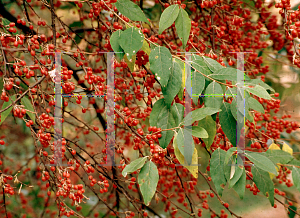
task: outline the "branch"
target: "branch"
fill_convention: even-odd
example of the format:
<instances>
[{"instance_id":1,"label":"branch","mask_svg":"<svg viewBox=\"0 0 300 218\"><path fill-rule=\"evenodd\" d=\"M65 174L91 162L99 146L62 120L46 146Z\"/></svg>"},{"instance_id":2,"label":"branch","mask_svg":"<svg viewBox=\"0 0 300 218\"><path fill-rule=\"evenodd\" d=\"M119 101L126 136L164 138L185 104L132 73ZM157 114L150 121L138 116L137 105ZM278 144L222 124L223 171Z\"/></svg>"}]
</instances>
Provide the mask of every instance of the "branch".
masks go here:
<instances>
[{"instance_id":1,"label":"branch","mask_svg":"<svg viewBox=\"0 0 300 218\"><path fill-rule=\"evenodd\" d=\"M15 18L12 14L7 11L3 3L2 4L2 0L0 0L0 9L1 7L0 13L3 17L7 19L11 22L14 22L17 28L21 29L24 33L35 35L36 35L36 32L35 31L30 29L29 27L25 26L24 26L21 24L17 23L17 18Z\"/></svg>"},{"instance_id":2,"label":"branch","mask_svg":"<svg viewBox=\"0 0 300 218\"><path fill-rule=\"evenodd\" d=\"M215 53L215 28L213 23L214 13L214 8L215 8L214 6L211 10L211 20L212 34L212 49Z\"/></svg>"},{"instance_id":3,"label":"branch","mask_svg":"<svg viewBox=\"0 0 300 218\"><path fill-rule=\"evenodd\" d=\"M31 86L23 93L14 101L12 101L12 103L5 108L1 110L0 109L0 114L5 111L7 110L13 105L17 102L24 96L28 93L30 89L41 83L46 77L47 76L42 76L41 79L36 82Z\"/></svg>"},{"instance_id":4,"label":"branch","mask_svg":"<svg viewBox=\"0 0 300 218\"><path fill-rule=\"evenodd\" d=\"M205 180L209 186L211 191L214 192L214 193L217 197L221 204L224 205L224 202L218 194L212 187L210 183L204 174L199 170L198 171ZM231 214L232 215L233 215L238 218L242 218L243 217L239 216L232 211L228 208L226 208Z\"/></svg>"},{"instance_id":5,"label":"branch","mask_svg":"<svg viewBox=\"0 0 300 218\"><path fill-rule=\"evenodd\" d=\"M176 173L178 178L179 178L181 185L184 191L185 195L187 198L190 206L191 212L191 216L195 217L195 215L192 203L190 198L186 192L186 191L183 184L181 177L180 177L177 169L175 165L175 167Z\"/></svg>"},{"instance_id":6,"label":"branch","mask_svg":"<svg viewBox=\"0 0 300 218\"><path fill-rule=\"evenodd\" d=\"M5 211L6 217L8 217L6 205L6 201L5 196L4 187L2 187L3 195L3 200L4 206L3 204Z\"/></svg>"}]
</instances>

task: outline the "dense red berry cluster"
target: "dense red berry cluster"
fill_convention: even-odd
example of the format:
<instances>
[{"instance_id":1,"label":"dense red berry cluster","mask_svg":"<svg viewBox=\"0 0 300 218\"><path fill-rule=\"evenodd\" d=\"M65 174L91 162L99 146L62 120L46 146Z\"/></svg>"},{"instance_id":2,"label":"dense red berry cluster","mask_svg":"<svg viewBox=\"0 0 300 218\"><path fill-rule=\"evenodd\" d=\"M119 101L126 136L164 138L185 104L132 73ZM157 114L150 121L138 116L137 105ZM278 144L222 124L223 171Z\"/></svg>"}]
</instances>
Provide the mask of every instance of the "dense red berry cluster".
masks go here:
<instances>
[{"instance_id":1,"label":"dense red berry cluster","mask_svg":"<svg viewBox=\"0 0 300 218\"><path fill-rule=\"evenodd\" d=\"M146 53L145 51L141 50L142 51L138 51L136 55L137 57L136 56L137 60L134 62L139 66L146 65L149 61L149 57ZM145 34L145 31L144 32Z\"/></svg>"},{"instance_id":2,"label":"dense red berry cluster","mask_svg":"<svg viewBox=\"0 0 300 218\"><path fill-rule=\"evenodd\" d=\"M25 93L32 101L37 121L29 120L28 111L16 101L12 112L14 117L23 119L36 141L35 146L36 153L33 159L37 162L36 183L41 190L38 196L44 200L46 207L55 195L59 214L69 217L82 210L81 204L93 193L109 210L110 215L118 214L124 217L152 217L152 212L138 199L139 191L136 177L138 170L129 175L124 179L120 172L131 162L135 154L142 157L147 155L158 167L159 181L155 198L156 202L163 203L162 210L171 217L206 216L226 218L225 210L230 209L228 203L220 202L224 208L220 212L214 211L209 200L217 195L213 190L199 190L198 180L194 178L186 167L181 166L174 152L173 141L165 148L161 147L159 141L166 130L148 125L153 103L163 97L160 85L149 69L149 54L143 50L136 52L135 66L126 60L114 61L115 81L114 99L115 107L115 125L105 127L102 116L106 113L104 103L96 97L86 99L81 96L70 99L64 99L64 110L62 122L67 126L61 141L61 150L54 142L54 111L53 84L48 73L54 69L54 52L59 50L67 52L62 57L62 88L64 93L73 93L77 89L100 95L109 93L107 83L106 57L102 52L113 51L109 36L116 30L125 30L129 24L139 28L148 42L153 42L166 47L175 55L180 58L184 50L174 23L159 35L155 23L151 21L151 25L144 25L138 22L133 22L119 13L115 5L118 0L90 2L77 1L75 13L78 17L76 28L67 25L58 15L54 14L56 22L50 23L33 11L37 8L42 11L46 10L50 13L70 3L59 1L52 2L54 9L50 10L51 6L41 1L26 0L23 5L32 9L21 15L7 25L1 24L1 34L0 38L2 51L6 58L8 70L0 75L5 77L1 99L8 103L12 95ZM291 10L290 0L268 3L258 0L252 5L238 1L206 0L184 4L180 1L171 2L183 9L188 8L192 13L191 30L185 51L197 51L217 61L222 65L236 67L238 55L231 52L249 51L245 56L245 71L251 79L266 80L265 74L269 72L269 66L264 63L263 54L268 48L276 52L286 48L290 63L300 68L300 50L293 41L300 36L300 9ZM262 152L268 148L267 139L278 140L282 132L290 133L298 128L298 124L290 119L289 115L277 115L280 108L279 94L275 92L273 100L266 100L253 96L264 106L265 114L251 110L254 122L247 121L247 150ZM110 150L105 143L103 133L112 133L115 129L115 158L121 165L117 167L103 166L109 159ZM232 146L219 124L218 116L216 134L210 152L220 148L227 151ZM36 170L20 164L14 168L2 163L11 160L1 153L1 172L11 174L16 170L22 169L24 181L29 172ZM293 185L289 177L291 170L286 167L281 167L275 180L289 187ZM4 184L4 193L15 195L15 186L9 183L15 177L2 175ZM251 167L246 167L248 184L245 186L256 196L260 191L252 181ZM32 213L30 198L21 193L22 208ZM284 28L279 25L279 19L268 10L273 6L280 9L279 13L283 18ZM206 147L205 143L197 137L193 137L196 147ZM177 95L174 102L184 105L186 99ZM57 216L57 212L48 208L44 211L51 217ZM56 155L60 155L66 167L58 166ZM170 4L155 0L163 9L170 8ZM131 206L127 208L119 204L125 197ZM1 138L0 145L10 146L9 139ZM209 165L203 177L211 182ZM199 100L196 106L193 101L193 110L205 105ZM201 203L197 206L190 203L190 196ZM253 22L254 9L259 11L257 21ZM275 193L284 197L286 192L280 191L276 188ZM92 113L98 118L96 123L89 117ZM95 218L101 216L98 212L93 212ZM43 76L47 78L41 82L36 82ZM88 28L82 26L87 23L92 25ZM7 217L12 217L12 213L8 212ZM144 3L137 0L139 6ZM9 12L13 16L15 9ZM0 213L5 214L3 207ZM233 102L230 97L227 102Z\"/></svg>"}]
</instances>

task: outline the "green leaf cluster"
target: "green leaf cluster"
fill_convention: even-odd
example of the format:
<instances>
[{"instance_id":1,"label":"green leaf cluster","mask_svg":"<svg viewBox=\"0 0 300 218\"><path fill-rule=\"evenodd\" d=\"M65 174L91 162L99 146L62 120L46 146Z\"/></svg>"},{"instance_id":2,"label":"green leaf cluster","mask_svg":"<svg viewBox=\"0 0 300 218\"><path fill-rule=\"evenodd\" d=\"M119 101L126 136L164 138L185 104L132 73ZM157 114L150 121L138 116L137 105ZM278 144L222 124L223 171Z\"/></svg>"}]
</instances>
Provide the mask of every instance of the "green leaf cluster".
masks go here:
<instances>
[{"instance_id":1,"label":"green leaf cluster","mask_svg":"<svg viewBox=\"0 0 300 218\"><path fill-rule=\"evenodd\" d=\"M127 60L132 60L133 56L135 56L138 51L142 48L144 40L144 36L140 30L135 27L131 27L123 31L119 30L115 31L111 36L110 40L110 44L116 55L119 60L123 59L125 53Z\"/></svg>"},{"instance_id":2,"label":"green leaf cluster","mask_svg":"<svg viewBox=\"0 0 300 218\"><path fill-rule=\"evenodd\" d=\"M178 36L182 42L183 43L183 47L185 47L189 38L189 36L191 28L191 21L189 17L187 12L183 9L178 7L180 6L178 5L172 5L170 6L164 10L161 16L159 24L159 34L161 34L164 30L168 28L175 22L175 25Z\"/></svg>"},{"instance_id":3,"label":"green leaf cluster","mask_svg":"<svg viewBox=\"0 0 300 218\"><path fill-rule=\"evenodd\" d=\"M5 111L1 113L1 118L0 125L2 124L10 113L12 111L13 107L11 107ZM4 102L2 106L2 110L3 109L12 104L11 100L15 101L15 96L11 96L8 102Z\"/></svg>"},{"instance_id":4,"label":"green leaf cluster","mask_svg":"<svg viewBox=\"0 0 300 218\"><path fill-rule=\"evenodd\" d=\"M156 188L159 180L159 176L157 166L151 161L147 161L148 157L141 157L143 158L139 158L134 161L133 161L123 169L122 174L125 177L129 174L134 172L140 169L140 171L138 175L138 180L139 188L143 197L144 201L146 205L149 205L156 191Z\"/></svg>"},{"instance_id":5,"label":"green leaf cluster","mask_svg":"<svg viewBox=\"0 0 300 218\"><path fill-rule=\"evenodd\" d=\"M277 150L269 149L265 152L257 153L258 152L243 151L237 147L233 147L226 151L219 148L214 151L211 157L210 164L210 175L218 193L221 197L226 184L228 184L228 188L233 188L242 200L245 192L246 178L247 173L261 192L263 194L268 198L272 206L274 205L274 185L271 174L278 175L278 168L277 164L283 164L290 163L293 158L290 154L282 150ZM298 167L293 167L293 179L297 188L300 190L300 171ZM249 161L252 162L251 171L253 177L250 176L249 172L245 170L245 163L242 159L249 160L247 164L249 165Z\"/></svg>"},{"instance_id":6,"label":"green leaf cluster","mask_svg":"<svg viewBox=\"0 0 300 218\"><path fill-rule=\"evenodd\" d=\"M115 4L116 8L118 9L120 13L127 17L131 20L136 21L141 21L146 22L149 24L150 24L148 20L143 12L138 5L129 0L118 0Z\"/></svg>"}]
</instances>

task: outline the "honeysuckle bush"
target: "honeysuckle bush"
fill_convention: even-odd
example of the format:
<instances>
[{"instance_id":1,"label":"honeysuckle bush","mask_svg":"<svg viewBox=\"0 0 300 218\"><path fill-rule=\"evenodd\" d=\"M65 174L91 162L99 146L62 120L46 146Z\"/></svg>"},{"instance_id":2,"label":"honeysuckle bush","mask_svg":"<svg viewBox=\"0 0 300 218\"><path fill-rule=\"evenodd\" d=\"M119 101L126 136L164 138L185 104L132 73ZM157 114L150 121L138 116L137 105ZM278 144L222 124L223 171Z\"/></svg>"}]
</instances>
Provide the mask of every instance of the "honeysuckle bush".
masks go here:
<instances>
[{"instance_id":1,"label":"honeysuckle bush","mask_svg":"<svg viewBox=\"0 0 300 218\"><path fill-rule=\"evenodd\" d=\"M290 66L300 67L300 55L298 35L300 31L300 13L297 7L292 8L289 0L264 2L260 0L254 1L219 0L205 1L132 1L128 0L96 1L25 0L9 1L0 0L2 18L0 23L1 71L0 77L1 107L0 136L1 153L0 192L2 196L0 212L3 217L109 217L242 217L236 206L250 193L269 200L269 207L276 207L281 203L291 218L297 214L296 190L300 191L300 162L297 154L280 133L290 134L299 128L298 124L280 111L279 95L265 79L270 67L265 64L262 54L267 50L276 53L285 49ZM55 52L62 52L61 85L63 93L76 96L62 98L62 118L63 128L61 145L62 161L58 162L55 155L58 149L54 132L55 84ZM107 61L107 52L114 52L114 114L105 110L109 93ZM115 165L107 164L111 154L106 142L106 134L115 133L115 140L113 148ZM245 52L243 65L237 66L239 52ZM114 116L114 125L107 125L107 116ZM224 190L235 200L227 203ZM279 8L279 16L270 12L273 7ZM237 146L241 139L245 146ZM258 207L260 202L250 202ZM244 78L241 84L238 74ZM282 19L280 26L278 19L280 15Z\"/></svg>"}]
</instances>

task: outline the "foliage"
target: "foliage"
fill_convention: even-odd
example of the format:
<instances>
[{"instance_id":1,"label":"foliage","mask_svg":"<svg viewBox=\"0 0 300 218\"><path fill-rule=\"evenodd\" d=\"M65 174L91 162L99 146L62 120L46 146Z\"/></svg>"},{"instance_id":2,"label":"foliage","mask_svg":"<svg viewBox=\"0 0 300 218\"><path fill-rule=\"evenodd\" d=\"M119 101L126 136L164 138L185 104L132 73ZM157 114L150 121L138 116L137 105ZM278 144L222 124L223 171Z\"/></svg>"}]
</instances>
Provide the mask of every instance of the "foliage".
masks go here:
<instances>
[{"instance_id":1,"label":"foliage","mask_svg":"<svg viewBox=\"0 0 300 218\"><path fill-rule=\"evenodd\" d=\"M283 204L291 216L298 214L293 192L300 191L300 168L297 146L291 146L281 138L287 139L299 127L296 122L284 119L292 117L281 114L279 97L265 75L269 70L262 55L268 49L274 53L285 50L293 57L289 59L291 66L300 67L300 58L297 39L300 31L300 15L298 7L291 10L290 1L266 4L261 1L225 1L219 0L186 2L138 1L123 0L103 1L44 1L32 0L11 2L7 5L1 0L0 38L1 60L0 87L1 96L0 183L3 206L0 211L6 217L38 217L71 216L84 217L93 216L132 217L202 217L215 217L240 216L235 212L241 199L246 202L250 192L269 201L271 206L276 208L278 203ZM283 24L279 26L269 11L274 4L283 18ZM229 191L235 199L229 203L224 200ZM244 54L243 64L236 53L246 51L252 51ZM61 69L55 57L61 51ZM57 81L57 74L61 72L61 86ZM288 204L283 203L276 195L283 196ZM21 10L16 10L11 4L18 6ZM63 94L63 98L59 100L58 93ZM7 196L17 196L7 201ZM215 211L215 205L223 208Z\"/></svg>"}]
</instances>

